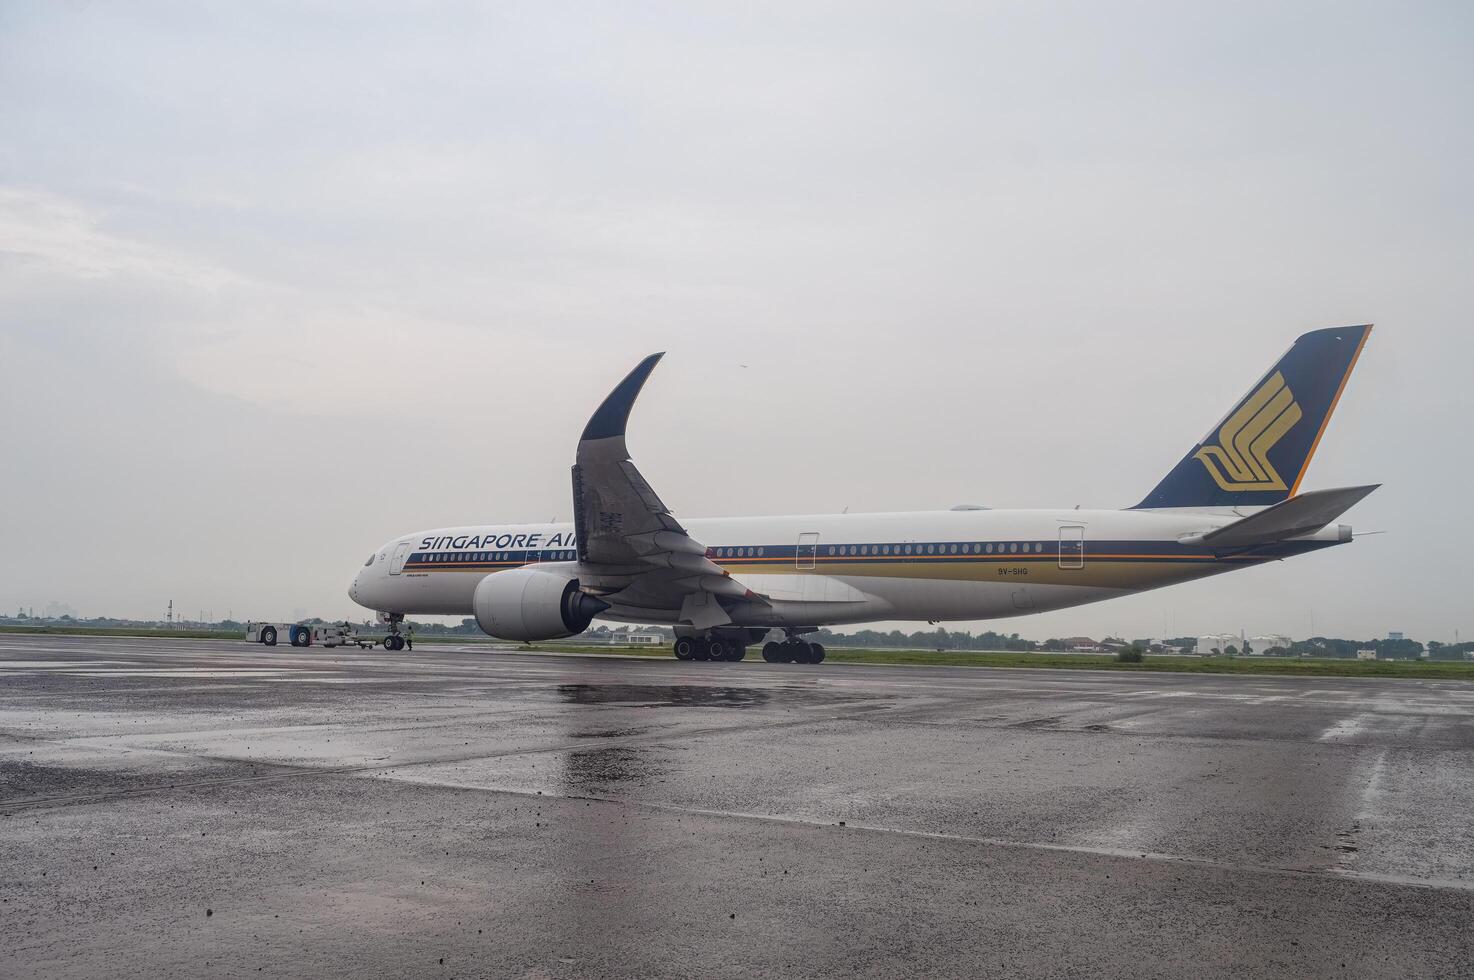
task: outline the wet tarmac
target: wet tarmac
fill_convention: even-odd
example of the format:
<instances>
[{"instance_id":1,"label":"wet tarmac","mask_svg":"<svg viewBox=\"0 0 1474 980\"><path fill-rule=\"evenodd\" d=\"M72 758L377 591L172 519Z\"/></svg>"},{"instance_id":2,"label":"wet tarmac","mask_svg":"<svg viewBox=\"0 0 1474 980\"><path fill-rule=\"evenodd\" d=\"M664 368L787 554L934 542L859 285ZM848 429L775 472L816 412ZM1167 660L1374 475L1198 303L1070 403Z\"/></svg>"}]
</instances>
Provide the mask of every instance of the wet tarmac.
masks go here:
<instances>
[{"instance_id":1,"label":"wet tarmac","mask_svg":"<svg viewBox=\"0 0 1474 980\"><path fill-rule=\"evenodd\" d=\"M224 642L0 636L0 976L444 977L723 976L1474 976L1474 684L1440 682L745 663L542 656L423 645L412 653L307 651Z\"/></svg>"}]
</instances>

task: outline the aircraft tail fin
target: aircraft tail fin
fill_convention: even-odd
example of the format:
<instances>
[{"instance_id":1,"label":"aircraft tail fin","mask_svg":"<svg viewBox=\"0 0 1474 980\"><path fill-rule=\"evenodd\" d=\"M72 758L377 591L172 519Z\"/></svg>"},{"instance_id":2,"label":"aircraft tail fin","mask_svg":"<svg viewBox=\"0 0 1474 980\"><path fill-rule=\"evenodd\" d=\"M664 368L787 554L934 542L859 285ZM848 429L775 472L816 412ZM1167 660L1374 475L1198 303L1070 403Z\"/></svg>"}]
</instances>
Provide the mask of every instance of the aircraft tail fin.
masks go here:
<instances>
[{"instance_id":1,"label":"aircraft tail fin","mask_svg":"<svg viewBox=\"0 0 1474 980\"><path fill-rule=\"evenodd\" d=\"M1167 475L1135 509L1274 505L1294 496L1372 328L1362 325L1318 330L1302 335L1216 426Z\"/></svg>"}]
</instances>

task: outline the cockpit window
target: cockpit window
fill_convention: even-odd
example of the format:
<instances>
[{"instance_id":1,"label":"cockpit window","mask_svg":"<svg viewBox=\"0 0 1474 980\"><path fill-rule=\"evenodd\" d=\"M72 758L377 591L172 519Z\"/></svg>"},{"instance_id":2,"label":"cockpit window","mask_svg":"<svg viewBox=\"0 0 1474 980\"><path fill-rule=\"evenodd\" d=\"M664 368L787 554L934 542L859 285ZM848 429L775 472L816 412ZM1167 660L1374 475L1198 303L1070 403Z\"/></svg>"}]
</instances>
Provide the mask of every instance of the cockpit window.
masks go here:
<instances>
[{"instance_id":1,"label":"cockpit window","mask_svg":"<svg viewBox=\"0 0 1474 980\"><path fill-rule=\"evenodd\" d=\"M364 564L364 568L372 565L376 557L376 554L371 554Z\"/></svg>"}]
</instances>

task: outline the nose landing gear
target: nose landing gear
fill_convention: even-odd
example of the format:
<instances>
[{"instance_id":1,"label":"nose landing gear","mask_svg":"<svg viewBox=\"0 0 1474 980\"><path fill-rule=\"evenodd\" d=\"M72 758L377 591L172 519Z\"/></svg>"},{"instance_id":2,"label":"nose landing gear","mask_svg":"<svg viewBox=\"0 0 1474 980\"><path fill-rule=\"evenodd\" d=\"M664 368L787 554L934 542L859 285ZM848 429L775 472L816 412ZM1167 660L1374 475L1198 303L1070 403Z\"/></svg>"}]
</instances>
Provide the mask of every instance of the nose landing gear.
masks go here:
<instances>
[{"instance_id":1,"label":"nose landing gear","mask_svg":"<svg viewBox=\"0 0 1474 980\"><path fill-rule=\"evenodd\" d=\"M380 620L388 626L388 632L382 642L385 650L398 652L405 649L407 644L406 636L400 633L400 624L404 619L404 613L380 613Z\"/></svg>"}]
</instances>

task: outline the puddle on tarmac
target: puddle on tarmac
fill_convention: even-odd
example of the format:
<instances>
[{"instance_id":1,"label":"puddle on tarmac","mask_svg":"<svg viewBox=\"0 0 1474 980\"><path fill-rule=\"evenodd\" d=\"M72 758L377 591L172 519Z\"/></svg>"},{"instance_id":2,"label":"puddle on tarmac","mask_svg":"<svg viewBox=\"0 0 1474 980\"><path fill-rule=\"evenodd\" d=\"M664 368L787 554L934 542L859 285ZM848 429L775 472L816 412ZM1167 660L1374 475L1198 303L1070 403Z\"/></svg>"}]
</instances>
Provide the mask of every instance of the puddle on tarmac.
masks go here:
<instances>
[{"instance_id":1,"label":"puddle on tarmac","mask_svg":"<svg viewBox=\"0 0 1474 980\"><path fill-rule=\"evenodd\" d=\"M667 770L655 763L652 753L643 747L613 746L604 748L569 752L563 759L562 781L570 792L577 794L603 791L615 784L644 783L662 774Z\"/></svg>"},{"instance_id":2,"label":"puddle on tarmac","mask_svg":"<svg viewBox=\"0 0 1474 980\"><path fill-rule=\"evenodd\" d=\"M769 692L760 689L714 686L680 685L675 686L655 685L630 685L616 684L606 685L566 684L558 686L557 693L565 702L577 704L626 704L647 707L695 707L748 708L765 704L770 698Z\"/></svg>"},{"instance_id":3,"label":"puddle on tarmac","mask_svg":"<svg viewBox=\"0 0 1474 980\"><path fill-rule=\"evenodd\" d=\"M647 728L623 728L621 729L607 729L583 732L572 732L568 734L573 738L596 738L600 739L611 738L621 738L641 735L647 732Z\"/></svg>"}]
</instances>

